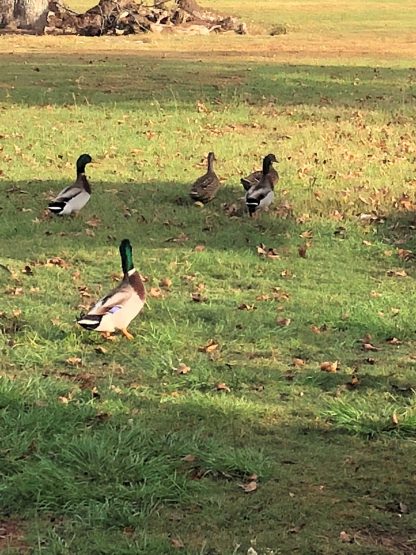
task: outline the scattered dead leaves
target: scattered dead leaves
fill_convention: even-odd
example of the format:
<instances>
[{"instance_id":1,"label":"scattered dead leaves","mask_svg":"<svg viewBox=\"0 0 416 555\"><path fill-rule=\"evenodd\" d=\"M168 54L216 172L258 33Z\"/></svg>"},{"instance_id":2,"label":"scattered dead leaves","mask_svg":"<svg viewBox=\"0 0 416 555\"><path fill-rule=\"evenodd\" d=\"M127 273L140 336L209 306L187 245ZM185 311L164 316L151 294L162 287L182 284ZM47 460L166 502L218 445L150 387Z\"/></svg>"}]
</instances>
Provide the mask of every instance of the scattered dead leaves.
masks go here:
<instances>
[{"instance_id":1,"label":"scattered dead leaves","mask_svg":"<svg viewBox=\"0 0 416 555\"><path fill-rule=\"evenodd\" d=\"M387 276L392 277L407 277L408 275L406 271L402 269L400 270L396 270L392 269L387 271Z\"/></svg>"},{"instance_id":2,"label":"scattered dead leaves","mask_svg":"<svg viewBox=\"0 0 416 555\"><path fill-rule=\"evenodd\" d=\"M238 310L249 311L253 311L257 309L257 308L254 304L250 305L245 303L243 303L238 306Z\"/></svg>"},{"instance_id":3,"label":"scattered dead leaves","mask_svg":"<svg viewBox=\"0 0 416 555\"><path fill-rule=\"evenodd\" d=\"M256 251L259 256L264 258L273 259L279 259L280 257L276 249L271 247L267 247L264 243L261 243L256 247Z\"/></svg>"},{"instance_id":4,"label":"scattered dead leaves","mask_svg":"<svg viewBox=\"0 0 416 555\"><path fill-rule=\"evenodd\" d=\"M219 344L212 339L208 341L208 343L203 346L199 347L198 350L200 352L210 353L215 351L218 349L219 345Z\"/></svg>"},{"instance_id":5,"label":"scattered dead leaves","mask_svg":"<svg viewBox=\"0 0 416 555\"><path fill-rule=\"evenodd\" d=\"M291 323L291 319L289 318L280 318L276 320L277 325L281 327L286 327L290 325Z\"/></svg>"},{"instance_id":6,"label":"scattered dead leaves","mask_svg":"<svg viewBox=\"0 0 416 555\"><path fill-rule=\"evenodd\" d=\"M326 361L320 364L320 370L329 373L336 373L338 369L339 365L338 361L330 362L331 361Z\"/></svg>"},{"instance_id":7,"label":"scattered dead leaves","mask_svg":"<svg viewBox=\"0 0 416 555\"><path fill-rule=\"evenodd\" d=\"M230 393L231 391L230 387L225 384L226 383L220 382L215 385L215 390L221 392Z\"/></svg>"},{"instance_id":8,"label":"scattered dead leaves","mask_svg":"<svg viewBox=\"0 0 416 555\"><path fill-rule=\"evenodd\" d=\"M183 375L188 374L191 370L191 368L187 365L184 363L180 363L175 369L176 373L179 375Z\"/></svg>"},{"instance_id":9,"label":"scattered dead leaves","mask_svg":"<svg viewBox=\"0 0 416 555\"><path fill-rule=\"evenodd\" d=\"M166 277L165 277L160 280L159 285L160 287L168 289L169 288L172 286L172 281L170 278Z\"/></svg>"}]
</instances>

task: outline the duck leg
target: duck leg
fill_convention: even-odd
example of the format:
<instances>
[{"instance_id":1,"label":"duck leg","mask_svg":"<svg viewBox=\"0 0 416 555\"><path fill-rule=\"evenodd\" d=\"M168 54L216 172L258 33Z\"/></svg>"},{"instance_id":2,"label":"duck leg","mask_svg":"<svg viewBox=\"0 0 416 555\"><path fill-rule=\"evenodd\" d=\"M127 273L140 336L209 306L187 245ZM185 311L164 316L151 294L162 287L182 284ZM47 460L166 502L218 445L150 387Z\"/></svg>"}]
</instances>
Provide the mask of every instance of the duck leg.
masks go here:
<instances>
[{"instance_id":1,"label":"duck leg","mask_svg":"<svg viewBox=\"0 0 416 555\"><path fill-rule=\"evenodd\" d=\"M134 338L134 336L128 332L128 331L126 328L121 330L122 334L129 340L135 339Z\"/></svg>"},{"instance_id":2,"label":"duck leg","mask_svg":"<svg viewBox=\"0 0 416 555\"><path fill-rule=\"evenodd\" d=\"M102 337L107 340L114 341L115 341L116 338L113 336L112 336L110 332L101 332Z\"/></svg>"}]
</instances>

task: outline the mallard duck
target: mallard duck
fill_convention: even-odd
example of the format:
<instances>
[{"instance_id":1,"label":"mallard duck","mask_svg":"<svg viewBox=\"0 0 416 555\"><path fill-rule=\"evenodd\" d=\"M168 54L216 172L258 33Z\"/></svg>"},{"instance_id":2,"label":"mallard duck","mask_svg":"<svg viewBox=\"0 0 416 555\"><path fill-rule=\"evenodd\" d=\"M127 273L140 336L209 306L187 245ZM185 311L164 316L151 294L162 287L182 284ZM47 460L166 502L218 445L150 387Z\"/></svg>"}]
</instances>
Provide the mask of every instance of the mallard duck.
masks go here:
<instances>
[{"instance_id":1,"label":"mallard duck","mask_svg":"<svg viewBox=\"0 0 416 555\"><path fill-rule=\"evenodd\" d=\"M256 171L250 174L246 177L240 179L241 183L247 192L252 186L257 184L260 180L265 170L271 177L274 185L278 182L279 176L276 170L272 166L273 162L278 162L274 154L268 154L263 160L263 170Z\"/></svg>"},{"instance_id":2,"label":"mallard duck","mask_svg":"<svg viewBox=\"0 0 416 555\"><path fill-rule=\"evenodd\" d=\"M249 188L246 194L245 200L250 216L252 216L257 210L266 208L274 201L274 185L276 181L275 176L276 173L272 166L273 161L276 161L276 157L272 154L268 154L263 161L263 168L260 180Z\"/></svg>"},{"instance_id":3,"label":"mallard duck","mask_svg":"<svg viewBox=\"0 0 416 555\"><path fill-rule=\"evenodd\" d=\"M73 185L71 185L62 190L58 195L48 206L49 211L58 215L69 215L73 213L76 214L86 205L90 198L91 192L91 188L89 183L85 174L85 166L93 161L89 154L82 154L78 159L76 163L77 178Z\"/></svg>"},{"instance_id":4,"label":"mallard duck","mask_svg":"<svg viewBox=\"0 0 416 555\"><path fill-rule=\"evenodd\" d=\"M210 152L208 155L207 163L208 165L207 172L202 176L196 180L191 189L190 194L191 198L195 201L206 203L212 200L215 196L220 185L219 179L213 169L213 164L216 159L214 153Z\"/></svg>"},{"instance_id":5,"label":"mallard duck","mask_svg":"<svg viewBox=\"0 0 416 555\"><path fill-rule=\"evenodd\" d=\"M144 306L145 300L145 290L143 282L139 274L133 265L132 248L130 241L125 238L121 243L119 248L124 276L123 279L117 287L97 302L89 312L78 320L78 324L88 330L93 330L101 332L108 339L112 338L111 333L117 329L121 330L122 334L129 340L134 338L127 330L128 325L137 316Z\"/></svg>"}]
</instances>

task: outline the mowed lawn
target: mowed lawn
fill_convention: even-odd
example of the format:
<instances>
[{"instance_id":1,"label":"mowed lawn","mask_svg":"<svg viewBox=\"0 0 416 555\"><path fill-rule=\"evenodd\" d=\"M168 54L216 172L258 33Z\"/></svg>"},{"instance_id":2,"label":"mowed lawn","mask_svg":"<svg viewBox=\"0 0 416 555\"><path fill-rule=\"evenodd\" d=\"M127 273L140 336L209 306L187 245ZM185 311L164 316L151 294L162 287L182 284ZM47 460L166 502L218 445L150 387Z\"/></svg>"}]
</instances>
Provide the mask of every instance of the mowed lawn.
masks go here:
<instances>
[{"instance_id":1,"label":"mowed lawn","mask_svg":"<svg viewBox=\"0 0 416 555\"><path fill-rule=\"evenodd\" d=\"M212 6L246 18L256 35L196 37L146 36L104 38L0 36L0 186L1 190L0 309L0 552L5 554L102 555L233 555L335 555L416 553L416 436L415 209L416 164L414 35L416 12L413 2L305 2L263 0L259 3L216 0ZM120 335L113 343L77 327L75 319L120 279L119 242L125 237L133 243L135 265L146 279L148 303L129 329L136 338L130 342ZM240 177L259 167L264 154L275 152L281 177L272 210L252 220L244 213ZM93 189L91 201L76 219L51 218L45 209L50 198L73 180L75 159L85 151L95 160L87 169ZM204 172L204 156L213 149L222 187L213 203L195 208L188 198L189 185ZM289 34L272 37L265 32L276 24L286 24Z\"/></svg>"}]
</instances>

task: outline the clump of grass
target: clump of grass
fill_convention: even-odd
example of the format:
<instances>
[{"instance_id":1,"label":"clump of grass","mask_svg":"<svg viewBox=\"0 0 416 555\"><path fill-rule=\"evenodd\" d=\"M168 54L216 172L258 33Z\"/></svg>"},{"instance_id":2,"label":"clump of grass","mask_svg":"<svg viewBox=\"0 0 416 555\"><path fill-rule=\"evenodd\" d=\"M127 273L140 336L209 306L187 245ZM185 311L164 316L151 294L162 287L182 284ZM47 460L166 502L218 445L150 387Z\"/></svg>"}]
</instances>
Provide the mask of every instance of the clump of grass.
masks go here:
<instances>
[{"instance_id":1,"label":"clump of grass","mask_svg":"<svg viewBox=\"0 0 416 555\"><path fill-rule=\"evenodd\" d=\"M349 400L339 399L332 402L329 407L323 414L332 424L336 428L350 433L359 434L372 438L387 434L402 437L414 437L416 434L416 416L415 399L409 399L405 404L394 402L387 400L385 402L372 396Z\"/></svg>"}]
</instances>

